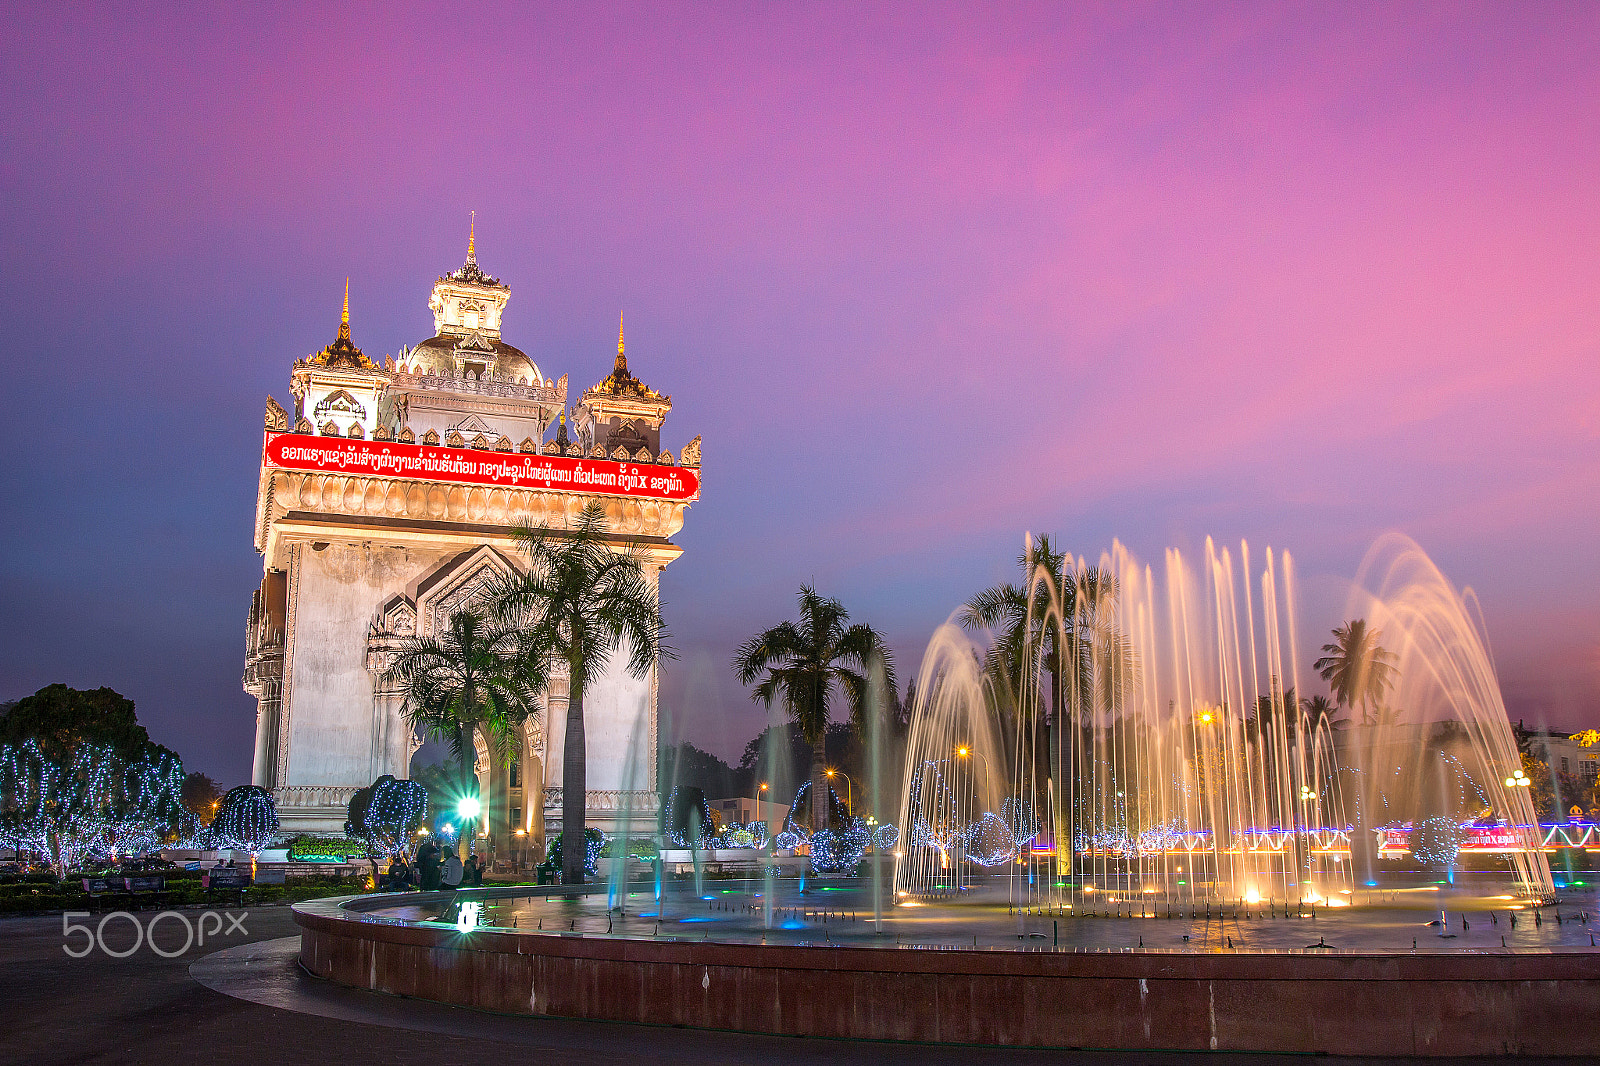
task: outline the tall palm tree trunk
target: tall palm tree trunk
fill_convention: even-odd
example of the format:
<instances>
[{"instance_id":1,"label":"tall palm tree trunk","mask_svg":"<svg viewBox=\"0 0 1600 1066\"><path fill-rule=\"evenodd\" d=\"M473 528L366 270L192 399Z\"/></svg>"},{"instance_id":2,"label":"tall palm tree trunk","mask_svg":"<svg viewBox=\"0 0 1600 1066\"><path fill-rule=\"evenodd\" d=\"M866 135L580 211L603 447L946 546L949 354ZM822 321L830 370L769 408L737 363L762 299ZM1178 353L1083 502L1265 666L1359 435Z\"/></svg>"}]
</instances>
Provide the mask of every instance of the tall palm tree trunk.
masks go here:
<instances>
[{"instance_id":1,"label":"tall palm tree trunk","mask_svg":"<svg viewBox=\"0 0 1600 1066\"><path fill-rule=\"evenodd\" d=\"M1063 673L1058 656L1053 668L1051 684L1053 746L1051 772L1052 843L1055 850L1055 873L1068 876L1072 873L1073 760L1073 731L1065 694Z\"/></svg>"},{"instance_id":2,"label":"tall palm tree trunk","mask_svg":"<svg viewBox=\"0 0 1600 1066\"><path fill-rule=\"evenodd\" d=\"M458 803L476 794L475 747L473 734L468 726L457 724L456 729L456 748L460 755ZM469 843L476 830L476 820L465 820L457 809L456 815L460 829L455 848L464 862L469 850Z\"/></svg>"},{"instance_id":3,"label":"tall palm tree trunk","mask_svg":"<svg viewBox=\"0 0 1600 1066\"><path fill-rule=\"evenodd\" d=\"M829 814L831 805L829 801L829 786L824 767L824 756L825 734L812 743L813 755L811 769L812 831L816 832L829 827Z\"/></svg>"},{"instance_id":4,"label":"tall palm tree trunk","mask_svg":"<svg viewBox=\"0 0 1600 1066\"><path fill-rule=\"evenodd\" d=\"M581 662L575 658L569 664L569 692L563 758L562 799L562 884L582 884L584 880L586 851L585 831L586 803L586 745L581 676Z\"/></svg>"}]
</instances>

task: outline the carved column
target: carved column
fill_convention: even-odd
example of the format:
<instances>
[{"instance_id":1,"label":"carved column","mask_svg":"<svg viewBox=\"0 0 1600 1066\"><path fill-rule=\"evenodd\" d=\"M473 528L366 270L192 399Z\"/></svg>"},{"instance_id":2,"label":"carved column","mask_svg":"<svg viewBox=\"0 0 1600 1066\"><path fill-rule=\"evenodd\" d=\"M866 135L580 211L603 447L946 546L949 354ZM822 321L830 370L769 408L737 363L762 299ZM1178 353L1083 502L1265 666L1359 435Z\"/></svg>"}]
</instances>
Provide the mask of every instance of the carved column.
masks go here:
<instances>
[{"instance_id":1,"label":"carved column","mask_svg":"<svg viewBox=\"0 0 1600 1066\"><path fill-rule=\"evenodd\" d=\"M525 863L542 862L545 856L544 788L545 774L544 730L531 728L525 735L522 771L522 796L523 814L521 827L527 832L523 846Z\"/></svg>"},{"instance_id":2,"label":"carved column","mask_svg":"<svg viewBox=\"0 0 1600 1066\"><path fill-rule=\"evenodd\" d=\"M258 700L258 711L252 775L253 783L272 789L278 784L279 742L281 726L285 647L285 576L277 572L268 572L253 597L247 631L246 664L242 681L244 690Z\"/></svg>"},{"instance_id":3,"label":"carved column","mask_svg":"<svg viewBox=\"0 0 1600 1066\"><path fill-rule=\"evenodd\" d=\"M401 778L409 778L409 762L413 749L413 732L401 713L403 697L399 684L385 676L393 664L401 645L410 636L387 630L375 623L369 633L366 656L366 667L372 682L373 697L370 726L371 746L369 772L369 781L386 774Z\"/></svg>"},{"instance_id":4,"label":"carved column","mask_svg":"<svg viewBox=\"0 0 1600 1066\"><path fill-rule=\"evenodd\" d=\"M283 651L281 642L275 647L275 653L252 658L247 664L244 680L244 690L257 699L258 708L252 778L253 783L271 789L277 784L273 779L277 759L276 744L281 706Z\"/></svg>"}]
</instances>

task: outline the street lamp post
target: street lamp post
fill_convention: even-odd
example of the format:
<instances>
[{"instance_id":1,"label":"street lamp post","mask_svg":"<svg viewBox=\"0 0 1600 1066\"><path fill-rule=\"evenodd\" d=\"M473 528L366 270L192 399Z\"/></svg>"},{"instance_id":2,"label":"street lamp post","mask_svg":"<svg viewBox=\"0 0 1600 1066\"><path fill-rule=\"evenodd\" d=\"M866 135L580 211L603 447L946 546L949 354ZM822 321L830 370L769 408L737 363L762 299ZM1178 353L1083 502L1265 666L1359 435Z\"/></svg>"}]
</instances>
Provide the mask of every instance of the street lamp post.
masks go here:
<instances>
[{"instance_id":1,"label":"street lamp post","mask_svg":"<svg viewBox=\"0 0 1600 1066\"><path fill-rule=\"evenodd\" d=\"M834 769L827 769L825 772L827 777L831 779L835 776L839 776L844 777L847 783L847 804L852 816L854 815L853 804L853 783L848 775L841 771Z\"/></svg>"},{"instance_id":2,"label":"street lamp post","mask_svg":"<svg viewBox=\"0 0 1600 1066\"><path fill-rule=\"evenodd\" d=\"M991 773L992 771L988 764L987 759L981 752L966 746L962 746L956 750L956 754L961 757L966 758L975 755L983 761L985 773ZM976 791L974 788L974 799Z\"/></svg>"}]
</instances>

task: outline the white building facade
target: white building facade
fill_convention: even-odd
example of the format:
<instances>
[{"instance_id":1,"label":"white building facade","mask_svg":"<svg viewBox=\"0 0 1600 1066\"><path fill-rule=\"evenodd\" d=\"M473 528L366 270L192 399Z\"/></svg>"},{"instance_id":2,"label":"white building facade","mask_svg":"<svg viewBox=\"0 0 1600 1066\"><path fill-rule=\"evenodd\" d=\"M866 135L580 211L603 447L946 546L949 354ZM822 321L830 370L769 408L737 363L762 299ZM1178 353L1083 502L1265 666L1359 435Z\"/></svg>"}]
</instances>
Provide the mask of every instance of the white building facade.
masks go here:
<instances>
[{"instance_id":1,"label":"white building facade","mask_svg":"<svg viewBox=\"0 0 1600 1066\"><path fill-rule=\"evenodd\" d=\"M471 240L465 265L435 282L430 299L435 335L377 364L351 342L348 301L336 341L292 367L290 409L268 398L255 534L265 573L250 610L244 687L259 701L253 779L273 792L285 832L339 833L351 794L385 773L404 779L420 742L402 715L402 698L384 677L396 650L410 637L437 633L452 611L482 603L491 580L524 564L511 536L519 524L561 531L593 500L605 507L613 546L639 552L652 581L682 550L672 542L699 487L699 437L675 456L660 443L671 401L631 376L620 334L613 372L568 407L568 378L551 381L526 354L502 340L501 325L510 290L478 267ZM589 823L610 831L624 809L648 823L656 811L657 678L634 678L620 655L585 694ZM558 671L540 718L525 730L518 754L509 764L490 757L483 737L477 746L487 848L501 859L541 854L546 820L559 829L566 679Z\"/></svg>"}]
</instances>

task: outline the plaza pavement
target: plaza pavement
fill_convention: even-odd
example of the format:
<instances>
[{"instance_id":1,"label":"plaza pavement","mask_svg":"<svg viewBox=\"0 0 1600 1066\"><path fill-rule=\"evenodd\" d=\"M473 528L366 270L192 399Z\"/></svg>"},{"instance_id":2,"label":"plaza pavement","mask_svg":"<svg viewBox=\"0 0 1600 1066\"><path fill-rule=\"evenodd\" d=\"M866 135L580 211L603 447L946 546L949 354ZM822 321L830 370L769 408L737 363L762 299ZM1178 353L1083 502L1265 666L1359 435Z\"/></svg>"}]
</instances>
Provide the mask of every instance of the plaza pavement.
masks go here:
<instances>
[{"instance_id":1,"label":"plaza pavement","mask_svg":"<svg viewBox=\"0 0 1600 1066\"><path fill-rule=\"evenodd\" d=\"M145 946L120 960L94 950L81 959L68 957L63 944L80 949L82 934L64 940L62 915L0 918L0 1002L7 1009L0 1030L0 1063L53 1064L147 1063L176 1066L185 1064L375 1062L442 1064L535 1061L552 1066L607 1064L832 1064L869 1061L876 1066L1020 1066L1037 1063L1160 1066L1276 1066L1299 1060L1287 1056L1039 1051L809 1040L565 1020L508 1017L332 987L299 973L289 938L297 934L288 906L253 909L241 921L247 931L209 930L208 942L178 954L185 938L181 923L166 918L156 927L156 945L176 957L165 959ZM105 947L124 952L135 939L128 921L116 918L104 927ZM191 975L190 966L222 949L230 952L195 968L208 982L231 988L233 996L214 991ZM1375 1062L1321 1058L1320 1062ZM138 915L146 925L155 911Z\"/></svg>"}]
</instances>

